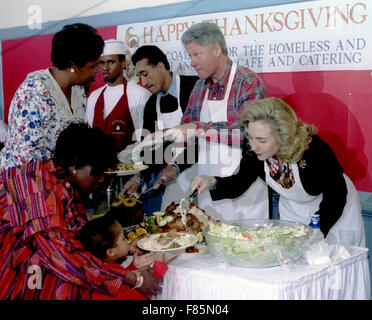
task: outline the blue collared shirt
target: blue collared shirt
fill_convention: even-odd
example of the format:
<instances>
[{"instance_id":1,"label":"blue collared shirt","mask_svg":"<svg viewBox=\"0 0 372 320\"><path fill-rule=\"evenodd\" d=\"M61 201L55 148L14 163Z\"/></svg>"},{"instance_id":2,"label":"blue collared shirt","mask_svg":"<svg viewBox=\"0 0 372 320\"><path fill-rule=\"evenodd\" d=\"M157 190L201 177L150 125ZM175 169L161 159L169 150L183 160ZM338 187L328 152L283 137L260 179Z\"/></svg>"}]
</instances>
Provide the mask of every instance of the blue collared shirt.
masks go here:
<instances>
[{"instance_id":1,"label":"blue collared shirt","mask_svg":"<svg viewBox=\"0 0 372 320\"><path fill-rule=\"evenodd\" d=\"M160 98L168 94L170 94L176 98L178 98L178 93L176 79L176 74L172 72L172 81L169 89L168 92L164 93L161 91L157 94L160 95Z\"/></svg>"}]
</instances>

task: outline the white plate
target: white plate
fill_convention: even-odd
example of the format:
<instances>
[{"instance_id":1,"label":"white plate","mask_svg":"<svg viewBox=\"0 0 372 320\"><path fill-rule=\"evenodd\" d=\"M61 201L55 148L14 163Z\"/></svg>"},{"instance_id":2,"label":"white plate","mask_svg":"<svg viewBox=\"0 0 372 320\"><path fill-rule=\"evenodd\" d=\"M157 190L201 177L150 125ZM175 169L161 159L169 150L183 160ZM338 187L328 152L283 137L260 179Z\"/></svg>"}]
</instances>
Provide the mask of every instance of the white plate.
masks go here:
<instances>
[{"instance_id":1,"label":"white plate","mask_svg":"<svg viewBox=\"0 0 372 320\"><path fill-rule=\"evenodd\" d=\"M179 251L191 246L195 245L198 241L198 239L195 235L182 232L175 232L174 234L178 235L179 236L186 235L190 236L190 241L185 245L177 248L173 248L169 249L165 248L161 249L154 247L149 246L149 244L162 235L166 234L168 233L162 233L150 235L151 236L142 239L138 241L137 245L140 249L148 251L163 252ZM168 244L171 245L172 241Z\"/></svg>"},{"instance_id":2,"label":"white plate","mask_svg":"<svg viewBox=\"0 0 372 320\"><path fill-rule=\"evenodd\" d=\"M136 146L135 148L143 149L144 147L153 146L158 144L162 144L167 141L173 141L172 137L171 135L167 135L169 136L159 137L155 138L155 139L143 141Z\"/></svg>"},{"instance_id":3,"label":"white plate","mask_svg":"<svg viewBox=\"0 0 372 320\"><path fill-rule=\"evenodd\" d=\"M148 168L148 166L146 165L144 165L140 167L132 170L114 171L108 171L104 173L109 174L116 174L117 176L121 176L132 175L142 171Z\"/></svg>"}]
</instances>

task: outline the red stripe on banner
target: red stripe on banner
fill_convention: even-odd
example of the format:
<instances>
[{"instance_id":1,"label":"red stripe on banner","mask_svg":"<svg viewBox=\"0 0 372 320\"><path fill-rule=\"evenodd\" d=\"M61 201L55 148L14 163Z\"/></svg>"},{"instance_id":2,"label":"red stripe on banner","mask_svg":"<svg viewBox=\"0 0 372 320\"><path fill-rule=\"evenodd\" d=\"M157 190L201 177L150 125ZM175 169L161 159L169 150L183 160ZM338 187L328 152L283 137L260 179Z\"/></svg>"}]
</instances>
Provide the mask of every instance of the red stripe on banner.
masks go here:
<instances>
[{"instance_id":1,"label":"red stripe on banner","mask_svg":"<svg viewBox=\"0 0 372 320\"><path fill-rule=\"evenodd\" d=\"M372 127L370 123L371 116L372 86L371 69L362 71L324 71L281 73L268 73L260 75L268 87L269 95L281 98L293 107L303 121L314 124L318 127L318 134L331 146L344 169L346 174L350 177L359 191L372 192L372 164L367 160L372 158L372 144L368 143L368 137L372 136Z\"/></svg>"},{"instance_id":2,"label":"red stripe on banner","mask_svg":"<svg viewBox=\"0 0 372 320\"><path fill-rule=\"evenodd\" d=\"M6 123L8 120L8 112L10 104L14 94L27 75L29 73L36 70L44 69L51 65L51 43L53 35L43 35L41 36L2 41L2 53L3 75L4 108L4 119Z\"/></svg>"}]
</instances>

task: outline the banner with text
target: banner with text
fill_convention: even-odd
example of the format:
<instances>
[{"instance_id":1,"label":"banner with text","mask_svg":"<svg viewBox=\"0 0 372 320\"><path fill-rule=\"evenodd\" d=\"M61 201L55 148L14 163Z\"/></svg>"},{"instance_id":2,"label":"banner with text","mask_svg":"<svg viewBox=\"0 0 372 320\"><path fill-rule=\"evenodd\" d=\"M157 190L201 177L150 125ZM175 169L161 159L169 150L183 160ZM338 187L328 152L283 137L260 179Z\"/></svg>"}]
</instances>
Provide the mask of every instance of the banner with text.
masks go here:
<instances>
[{"instance_id":1,"label":"banner with text","mask_svg":"<svg viewBox=\"0 0 372 320\"><path fill-rule=\"evenodd\" d=\"M196 74L190 65L190 59L180 40L182 33L188 29L192 24L204 21L214 22L220 27L224 34L227 42L229 56L240 64L260 73L303 71L348 70L361 70L372 69L372 47L369 37L372 29L372 25L370 17L371 11L368 1L340 0L328 0L276 6L245 10L200 15L145 22L131 25L118 25L118 39L125 41L132 52L139 46L150 44L159 46L166 54L171 65L172 70L182 74Z\"/></svg>"}]
</instances>

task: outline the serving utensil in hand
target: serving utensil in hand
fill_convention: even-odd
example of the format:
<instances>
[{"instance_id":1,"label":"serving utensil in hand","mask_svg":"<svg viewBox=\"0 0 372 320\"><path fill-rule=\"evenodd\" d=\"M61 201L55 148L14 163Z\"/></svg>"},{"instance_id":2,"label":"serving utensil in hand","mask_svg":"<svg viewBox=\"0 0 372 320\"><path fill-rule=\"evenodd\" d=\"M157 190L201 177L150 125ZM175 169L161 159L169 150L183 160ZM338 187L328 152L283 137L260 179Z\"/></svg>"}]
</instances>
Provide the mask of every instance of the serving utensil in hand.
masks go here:
<instances>
[{"instance_id":1,"label":"serving utensil in hand","mask_svg":"<svg viewBox=\"0 0 372 320\"><path fill-rule=\"evenodd\" d=\"M180 207L181 211L186 211L188 210L190 205L196 198L198 194L198 189L195 189L190 195L182 199L180 203Z\"/></svg>"},{"instance_id":2,"label":"serving utensil in hand","mask_svg":"<svg viewBox=\"0 0 372 320\"><path fill-rule=\"evenodd\" d=\"M186 227L186 215L191 203L195 200L198 194L198 189L195 189L190 195L180 200L180 209L181 213L182 221L185 227Z\"/></svg>"},{"instance_id":3,"label":"serving utensil in hand","mask_svg":"<svg viewBox=\"0 0 372 320\"><path fill-rule=\"evenodd\" d=\"M160 184L155 186L153 186L147 189L141 193L135 192L129 196L132 198L134 198L138 200L140 198L145 194L151 190L158 189L160 185Z\"/></svg>"}]
</instances>

